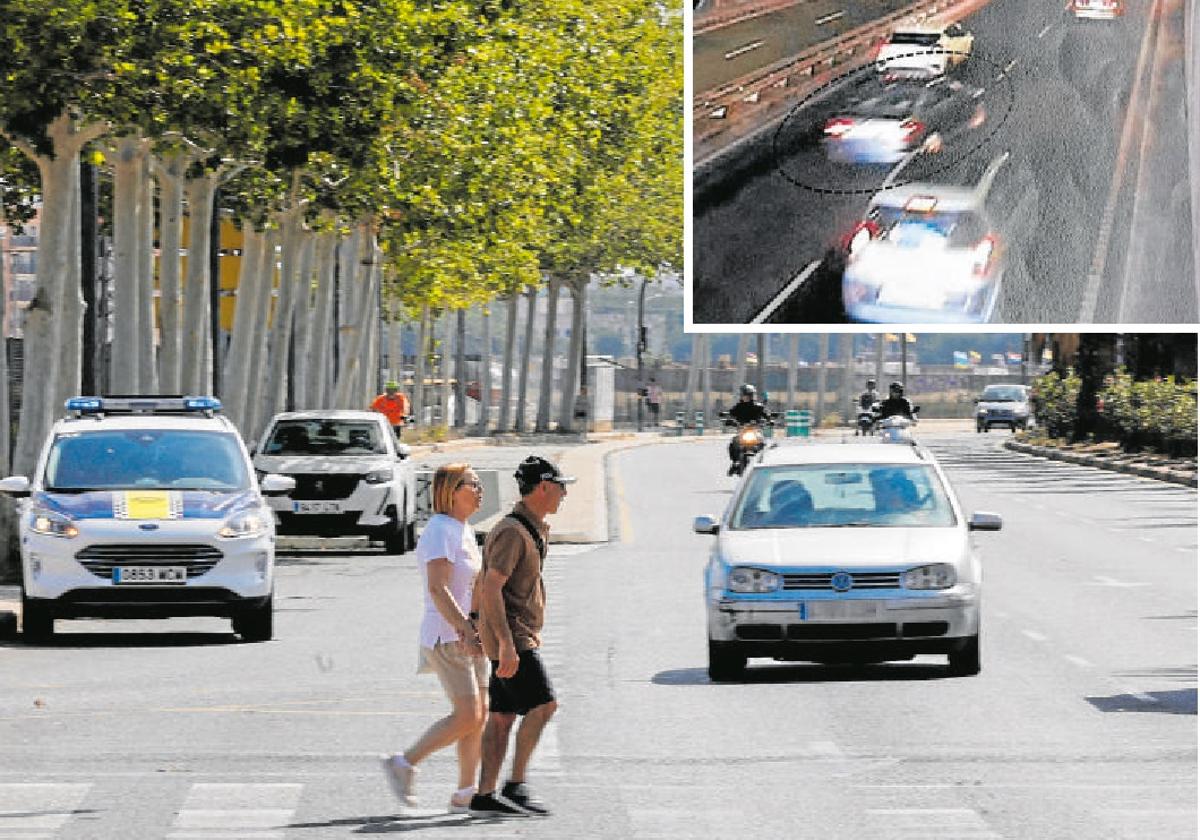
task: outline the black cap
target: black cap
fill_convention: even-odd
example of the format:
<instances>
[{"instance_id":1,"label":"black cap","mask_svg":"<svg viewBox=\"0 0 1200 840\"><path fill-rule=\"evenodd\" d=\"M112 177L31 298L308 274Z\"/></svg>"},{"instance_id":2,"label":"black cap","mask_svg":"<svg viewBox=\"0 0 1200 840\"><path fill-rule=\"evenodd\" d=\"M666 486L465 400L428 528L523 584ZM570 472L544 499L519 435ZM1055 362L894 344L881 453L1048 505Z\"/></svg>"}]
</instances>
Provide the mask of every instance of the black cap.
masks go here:
<instances>
[{"instance_id":1,"label":"black cap","mask_svg":"<svg viewBox=\"0 0 1200 840\"><path fill-rule=\"evenodd\" d=\"M556 466L549 461L538 456L528 456L518 467L514 475L520 485L527 487L534 487L542 481L547 480L562 484L576 482L576 477L562 475Z\"/></svg>"}]
</instances>

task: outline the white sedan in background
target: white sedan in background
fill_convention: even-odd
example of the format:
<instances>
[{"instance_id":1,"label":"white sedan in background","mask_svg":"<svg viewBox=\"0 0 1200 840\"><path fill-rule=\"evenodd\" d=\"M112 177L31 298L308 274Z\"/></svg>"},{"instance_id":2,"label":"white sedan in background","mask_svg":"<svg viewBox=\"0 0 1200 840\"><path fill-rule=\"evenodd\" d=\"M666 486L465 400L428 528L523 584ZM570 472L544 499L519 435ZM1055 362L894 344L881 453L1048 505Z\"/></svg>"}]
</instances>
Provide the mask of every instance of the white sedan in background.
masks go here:
<instances>
[{"instance_id":1,"label":"white sedan in background","mask_svg":"<svg viewBox=\"0 0 1200 840\"><path fill-rule=\"evenodd\" d=\"M325 537L364 536L383 543L387 553L401 554L415 546L416 480L408 446L398 442L384 415L369 411L333 410L280 413L273 417L252 456L258 472L285 475L295 480L295 491L269 500L279 522L277 530L280 535L304 535Z\"/></svg>"}]
</instances>

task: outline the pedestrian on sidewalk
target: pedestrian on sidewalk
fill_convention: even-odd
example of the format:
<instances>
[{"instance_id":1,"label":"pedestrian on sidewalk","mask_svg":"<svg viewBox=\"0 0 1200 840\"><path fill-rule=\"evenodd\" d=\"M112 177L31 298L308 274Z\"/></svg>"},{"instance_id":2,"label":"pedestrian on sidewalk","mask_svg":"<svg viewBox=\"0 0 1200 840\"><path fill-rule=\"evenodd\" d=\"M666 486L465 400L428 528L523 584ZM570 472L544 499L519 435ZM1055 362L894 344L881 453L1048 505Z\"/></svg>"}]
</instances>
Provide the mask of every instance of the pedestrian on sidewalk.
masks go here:
<instances>
[{"instance_id":1,"label":"pedestrian on sidewalk","mask_svg":"<svg viewBox=\"0 0 1200 840\"><path fill-rule=\"evenodd\" d=\"M392 427L397 440L400 441L405 419L410 414L410 404L407 395L400 391L398 383L394 381L388 381L385 385L385 393L376 396L370 406L371 410L384 414Z\"/></svg>"},{"instance_id":2,"label":"pedestrian on sidewalk","mask_svg":"<svg viewBox=\"0 0 1200 840\"><path fill-rule=\"evenodd\" d=\"M515 474L521 499L510 513L491 529L484 547L480 583L481 637L485 653L491 661L491 681L489 685L489 716L484 730L478 794L471 800L470 813L475 816L496 817L549 814L548 808L533 795L525 783L529 762L544 728L557 709L555 693L539 653L545 610L545 590L542 572L546 554L549 529L544 517L557 512L573 477L564 476L551 462L533 455L520 464ZM510 774L502 789L497 793L498 778L507 752L511 729L516 718L521 717Z\"/></svg>"},{"instance_id":3,"label":"pedestrian on sidewalk","mask_svg":"<svg viewBox=\"0 0 1200 840\"><path fill-rule=\"evenodd\" d=\"M432 484L433 515L420 536L415 552L424 583L424 614L420 628L419 673L436 673L452 706L452 713L435 722L415 743L402 753L384 759L384 769L393 790L405 805L417 805L413 784L417 766L431 753L454 744L458 755L458 789L451 795L449 809L453 813L466 813L476 789L474 783L480 760L481 735L486 718L487 665L475 625L472 597L482 561L469 517L480 508L483 487L475 471L466 463L454 463L437 468Z\"/></svg>"},{"instance_id":4,"label":"pedestrian on sidewalk","mask_svg":"<svg viewBox=\"0 0 1200 840\"><path fill-rule=\"evenodd\" d=\"M656 427L659 425L659 418L662 399L662 390L656 381L656 377L651 377L647 388L646 399L650 415L652 425Z\"/></svg>"}]
</instances>

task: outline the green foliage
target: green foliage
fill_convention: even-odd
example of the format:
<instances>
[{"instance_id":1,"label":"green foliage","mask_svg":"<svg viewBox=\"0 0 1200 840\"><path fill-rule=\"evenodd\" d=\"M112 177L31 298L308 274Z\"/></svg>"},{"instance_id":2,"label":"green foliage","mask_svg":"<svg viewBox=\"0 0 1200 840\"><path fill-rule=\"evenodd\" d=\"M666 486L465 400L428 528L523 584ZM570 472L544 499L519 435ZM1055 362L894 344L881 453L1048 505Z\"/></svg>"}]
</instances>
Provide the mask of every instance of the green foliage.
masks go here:
<instances>
[{"instance_id":1,"label":"green foliage","mask_svg":"<svg viewBox=\"0 0 1200 840\"><path fill-rule=\"evenodd\" d=\"M1099 396L1103 416L1116 428L1127 448L1139 448L1149 445L1166 451L1188 445L1194 451L1196 443L1197 423L1196 383L1192 380L1177 380L1173 377L1135 381L1126 369L1122 367L1108 376Z\"/></svg>"},{"instance_id":2,"label":"green foliage","mask_svg":"<svg viewBox=\"0 0 1200 840\"><path fill-rule=\"evenodd\" d=\"M1035 379L1033 386L1036 418L1039 424L1046 428L1051 437L1065 437L1070 435L1076 421L1078 396L1082 381L1073 369L1068 369L1064 377L1053 371Z\"/></svg>"}]
</instances>

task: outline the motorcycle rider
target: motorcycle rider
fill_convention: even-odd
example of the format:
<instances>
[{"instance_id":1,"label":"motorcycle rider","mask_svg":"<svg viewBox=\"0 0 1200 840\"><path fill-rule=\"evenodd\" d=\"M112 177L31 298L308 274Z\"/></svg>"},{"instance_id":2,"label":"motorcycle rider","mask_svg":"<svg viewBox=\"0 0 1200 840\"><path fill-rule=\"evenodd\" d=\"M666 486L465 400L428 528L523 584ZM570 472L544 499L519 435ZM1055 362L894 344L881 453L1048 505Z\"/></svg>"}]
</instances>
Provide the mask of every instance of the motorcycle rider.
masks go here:
<instances>
[{"instance_id":1,"label":"motorcycle rider","mask_svg":"<svg viewBox=\"0 0 1200 840\"><path fill-rule=\"evenodd\" d=\"M866 390L860 394L858 402L860 410L868 412L871 411L873 405L880 400L876 380L872 378L866 380Z\"/></svg>"},{"instance_id":2,"label":"motorcycle rider","mask_svg":"<svg viewBox=\"0 0 1200 840\"><path fill-rule=\"evenodd\" d=\"M914 411L911 403L904 395L904 385L897 380L889 385L889 397L883 401L880 407L880 420L893 416L900 416L914 421Z\"/></svg>"},{"instance_id":3,"label":"motorcycle rider","mask_svg":"<svg viewBox=\"0 0 1200 840\"><path fill-rule=\"evenodd\" d=\"M755 423L765 423L770 419L770 415L765 406L756 400L757 392L753 385L746 383L739 388L739 401L727 412L729 421L738 426ZM736 433L729 443L728 450L731 463L728 474L733 476L737 470L740 448Z\"/></svg>"}]
</instances>

